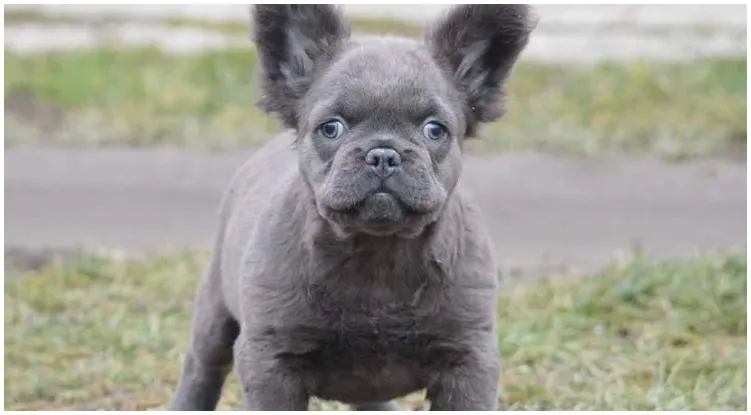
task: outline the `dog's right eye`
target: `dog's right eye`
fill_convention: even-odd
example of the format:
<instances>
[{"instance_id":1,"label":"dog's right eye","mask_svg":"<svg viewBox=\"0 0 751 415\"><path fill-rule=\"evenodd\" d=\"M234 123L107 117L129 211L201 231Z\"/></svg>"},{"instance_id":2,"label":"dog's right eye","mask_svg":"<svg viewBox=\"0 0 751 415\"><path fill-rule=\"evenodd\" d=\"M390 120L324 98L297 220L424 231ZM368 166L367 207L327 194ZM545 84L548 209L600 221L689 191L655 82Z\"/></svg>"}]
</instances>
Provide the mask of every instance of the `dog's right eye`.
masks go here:
<instances>
[{"instance_id":1,"label":"dog's right eye","mask_svg":"<svg viewBox=\"0 0 751 415\"><path fill-rule=\"evenodd\" d=\"M333 120L335 121L330 121L323 124L319 127L320 132L324 137L328 139L332 139L332 140L337 138L342 134L344 129L344 125L339 121Z\"/></svg>"},{"instance_id":2,"label":"dog's right eye","mask_svg":"<svg viewBox=\"0 0 751 415\"><path fill-rule=\"evenodd\" d=\"M425 137L433 141L437 141L443 138L446 134L446 128L442 125L436 122L429 122L424 126L423 130Z\"/></svg>"}]
</instances>

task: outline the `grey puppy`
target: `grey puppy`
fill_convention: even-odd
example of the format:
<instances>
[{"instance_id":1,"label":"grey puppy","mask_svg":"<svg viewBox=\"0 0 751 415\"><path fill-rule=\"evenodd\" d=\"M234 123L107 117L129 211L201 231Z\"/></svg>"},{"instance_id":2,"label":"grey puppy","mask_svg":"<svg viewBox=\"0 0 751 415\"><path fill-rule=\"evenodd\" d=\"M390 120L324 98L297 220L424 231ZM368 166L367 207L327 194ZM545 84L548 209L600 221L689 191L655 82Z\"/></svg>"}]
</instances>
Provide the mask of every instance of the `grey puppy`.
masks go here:
<instances>
[{"instance_id":1,"label":"grey puppy","mask_svg":"<svg viewBox=\"0 0 751 415\"><path fill-rule=\"evenodd\" d=\"M463 140L475 135L479 125L501 117L504 85L534 26L529 8L521 5L467 5L455 7L427 30L422 41L385 37L353 39L340 10L328 5L256 5L252 11L254 35L263 72L263 108L278 115L290 131L259 150L239 171L224 197L220 212L220 225L212 256L198 287L192 334L171 410L215 410L226 376L234 364L242 387L244 407L249 410L306 410L311 396L348 403L360 410L398 409L391 399L425 388L432 410L495 410L499 403L499 355L495 316L497 276L492 250L478 211L459 185Z\"/></svg>"}]
</instances>

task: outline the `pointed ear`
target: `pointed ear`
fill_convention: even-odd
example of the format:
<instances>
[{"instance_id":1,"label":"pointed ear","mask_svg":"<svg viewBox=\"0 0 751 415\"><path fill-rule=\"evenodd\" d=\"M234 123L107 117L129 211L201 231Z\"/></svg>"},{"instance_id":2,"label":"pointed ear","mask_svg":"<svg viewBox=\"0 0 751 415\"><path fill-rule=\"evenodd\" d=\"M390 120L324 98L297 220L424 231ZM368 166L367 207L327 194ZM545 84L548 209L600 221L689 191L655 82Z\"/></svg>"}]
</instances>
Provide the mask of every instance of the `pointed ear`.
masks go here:
<instances>
[{"instance_id":1,"label":"pointed ear","mask_svg":"<svg viewBox=\"0 0 751 415\"><path fill-rule=\"evenodd\" d=\"M433 25L426 31L425 40L433 56L454 78L457 86L465 98L467 126L466 136L470 137L475 134L478 124L495 120L504 114L503 102L506 81L520 53L526 47L530 34L537 24L528 5L515 5L484 4L486 5L464 5L453 8L445 17Z\"/></svg>"},{"instance_id":2,"label":"pointed ear","mask_svg":"<svg viewBox=\"0 0 751 415\"><path fill-rule=\"evenodd\" d=\"M298 121L298 103L311 85L314 74L329 63L349 37L349 28L339 10L331 5L280 5L255 5L251 11L253 27L253 39L256 44L262 71L262 97L258 105L269 112L277 113L287 127L296 128Z\"/></svg>"}]
</instances>

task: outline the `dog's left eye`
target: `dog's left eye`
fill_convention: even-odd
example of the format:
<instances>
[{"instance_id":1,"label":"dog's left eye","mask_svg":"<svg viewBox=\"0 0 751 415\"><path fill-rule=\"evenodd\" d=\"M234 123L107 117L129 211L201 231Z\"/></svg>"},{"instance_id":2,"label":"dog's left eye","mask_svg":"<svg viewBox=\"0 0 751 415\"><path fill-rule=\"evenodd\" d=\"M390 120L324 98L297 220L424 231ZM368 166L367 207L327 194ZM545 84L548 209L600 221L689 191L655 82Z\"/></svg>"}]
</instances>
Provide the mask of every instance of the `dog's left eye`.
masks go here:
<instances>
[{"instance_id":1,"label":"dog's left eye","mask_svg":"<svg viewBox=\"0 0 751 415\"><path fill-rule=\"evenodd\" d=\"M430 122L425 125L423 130L425 137L431 140L436 141L440 140L445 136L446 132L446 128L442 125L438 123L434 122Z\"/></svg>"},{"instance_id":2,"label":"dog's left eye","mask_svg":"<svg viewBox=\"0 0 751 415\"><path fill-rule=\"evenodd\" d=\"M344 125L339 121L333 120L335 121L330 121L323 124L319 127L320 132L325 138L330 139L336 139L342 134L344 129Z\"/></svg>"}]
</instances>

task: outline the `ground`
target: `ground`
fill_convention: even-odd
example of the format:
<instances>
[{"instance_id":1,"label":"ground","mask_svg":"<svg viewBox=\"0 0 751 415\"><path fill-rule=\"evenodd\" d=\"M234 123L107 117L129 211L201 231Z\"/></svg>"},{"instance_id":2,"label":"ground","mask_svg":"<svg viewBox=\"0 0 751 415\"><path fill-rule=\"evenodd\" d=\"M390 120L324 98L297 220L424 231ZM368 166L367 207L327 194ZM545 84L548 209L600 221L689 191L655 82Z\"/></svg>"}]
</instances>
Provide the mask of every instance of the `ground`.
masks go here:
<instances>
[{"instance_id":1,"label":"ground","mask_svg":"<svg viewBox=\"0 0 751 415\"><path fill-rule=\"evenodd\" d=\"M533 284L509 284L501 292L498 313L503 364L503 402L506 409L565 410L746 410L746 259L741 256L702 256L689 260L656 262L640 258L626 259L590 276L558 276ZM107 259L87 256L62 264L51 264L35 272L5 274L5 409L86 409L133 410L162 407L169 399L179 372L179 362L186 341L195 285L207 255L186 253L140 261ZM234 374L220 404L222 408L236 408L240 400ZM424 393L400 400L405 408L420 409ZM342 408L335 403L315 401L313 407L323 409Z\"/></svg>"},{"instance_id":2,"label":"ground","mask_svg":"<svg viewBox=\"0 0 751 415\"><path fill-rule=\"evenodd\" d=\"M504 360L504 404L511 409L746 409L746 259L746 6L540 6L541 24L510 82L508 116L484 130L481 139L469 144L463 179L479 201L496 246L504 282L499 313ZM195 283L214 232L219 198L230 177L253 150L280 129L278 123L252 106L258 96L253 49L248 44L245 11L232 6L132 7L6 6L5 47L5 332L5 400L7 409L141 409L162 407L173 387L185 343ZM386 32L417 36L416 23L393 20L394 11L421 21L442 11L438 5L409 12L386 5L368 9L347 6L357 32ZM221 405L232 408L239 400L234 378ZM419 396L403 400L405 407L420 408ZM331 403L315 402L315 407L332 408Z\"/></svg>"}]
</instances>

